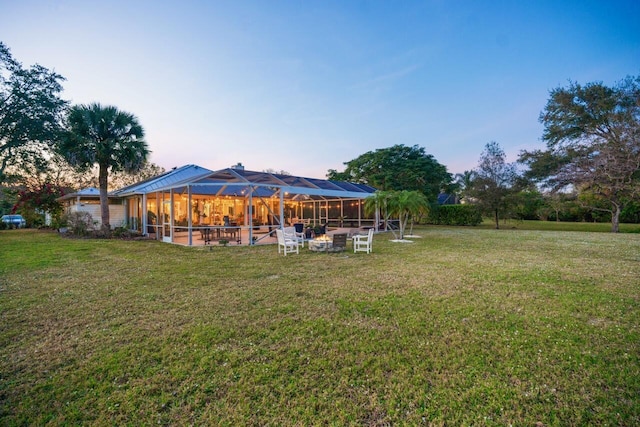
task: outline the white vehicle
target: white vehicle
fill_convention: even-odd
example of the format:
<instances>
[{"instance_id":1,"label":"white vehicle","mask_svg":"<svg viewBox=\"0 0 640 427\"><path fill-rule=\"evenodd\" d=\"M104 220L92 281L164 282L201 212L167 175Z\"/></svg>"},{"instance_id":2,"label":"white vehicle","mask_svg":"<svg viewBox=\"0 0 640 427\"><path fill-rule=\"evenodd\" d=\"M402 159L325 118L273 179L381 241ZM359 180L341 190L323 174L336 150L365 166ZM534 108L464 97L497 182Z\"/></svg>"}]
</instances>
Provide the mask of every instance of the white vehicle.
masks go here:
<instances>
[{"instance_id":1,"label":"white vehicle","mask_svg":"<svg viewBox=\"0 0 640 427\"><path fill-rule=\"evenodd\" d=\"M4 215L1 217L1 221L6 224L9 228L22 228L26 226L26 222L22 215L12 214L14 215Z\"/></svg>"}]
</instances>

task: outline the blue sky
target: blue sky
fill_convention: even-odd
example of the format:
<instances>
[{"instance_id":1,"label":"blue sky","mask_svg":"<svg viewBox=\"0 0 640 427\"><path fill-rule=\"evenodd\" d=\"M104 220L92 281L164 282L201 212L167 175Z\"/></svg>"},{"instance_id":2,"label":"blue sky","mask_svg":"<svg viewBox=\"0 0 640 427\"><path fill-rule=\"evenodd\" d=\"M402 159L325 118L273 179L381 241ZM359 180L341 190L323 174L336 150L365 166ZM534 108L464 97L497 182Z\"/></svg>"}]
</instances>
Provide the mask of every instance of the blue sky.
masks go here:
<instances>
[{"instance_id":1,"label":"blue sky","mask_svg":"<svg viewBox=\"0 0 640 427\"><path fill-rule=\"evenodd\" d=\"M240 1L14 1L0 0L0 38L24 66L39 63L65 76L63 97L75 104L95 102L114 105L139 117L152 153L150 160L166 168L192 163L216 170L241 162L250 170L280 169L299 176L324 177L328 169L344 170L344 163L368 151L400 144L421 146L454 173L474 168L486 143L497 140L513 162L522 149L543 148L538 117L552 89L574 81L613 84L629 75L640 75L640 1Z\"/></svg>"}]
</instances>

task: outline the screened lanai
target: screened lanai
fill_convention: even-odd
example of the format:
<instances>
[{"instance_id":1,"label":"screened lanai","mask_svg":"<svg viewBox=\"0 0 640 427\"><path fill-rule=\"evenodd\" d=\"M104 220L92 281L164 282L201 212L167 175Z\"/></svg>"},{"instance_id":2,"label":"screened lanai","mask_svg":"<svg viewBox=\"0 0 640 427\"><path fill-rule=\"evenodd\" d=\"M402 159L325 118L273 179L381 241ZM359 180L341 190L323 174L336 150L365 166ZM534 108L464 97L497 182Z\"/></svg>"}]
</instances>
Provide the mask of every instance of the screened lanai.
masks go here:
<instances>
[{"instance_id":1,"label":"screened lanai","mask_svg":"<svg viewBox=\"0 0 640 427\"><path fill-rule=\"evenodd\" d=\"M364 214L363 201L375 192L374 188L364 185L271 173L250 171L235 167L213 172L191 165L178 176L164 176L163 182L150 181L136 188L130 187L114 193L126 198L131 228L153 236L162 241L190 245L199 245L217 241L226 241L230 244L255 244L273 241L274 230L283 226L294 226L299 229L322 231L333 229L358 229L375 226L374 216Z\"/></svg>"}]
</instances>

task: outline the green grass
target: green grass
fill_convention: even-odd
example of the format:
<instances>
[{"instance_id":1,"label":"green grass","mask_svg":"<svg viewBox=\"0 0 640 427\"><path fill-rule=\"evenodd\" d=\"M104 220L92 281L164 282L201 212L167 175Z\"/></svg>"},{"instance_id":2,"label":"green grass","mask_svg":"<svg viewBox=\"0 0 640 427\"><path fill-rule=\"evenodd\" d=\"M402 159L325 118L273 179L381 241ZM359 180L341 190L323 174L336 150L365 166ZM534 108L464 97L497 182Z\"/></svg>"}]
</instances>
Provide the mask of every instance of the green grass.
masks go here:
<instances>
[{"instance_id":1,"label":"green grass","mask_svg":"<svg viewBox=\"0 0 640 427\"><path fill-rule=\"evenodd\" d=\"M513 425L640 425L640 235L634 234L430 227L414 231L423 236L412 243L391 243L389 235L376 235L373 254L321 254L304 251L299 255L278 256L276 246L187 248L150 241L70 240L51 233L26 230L0 231L0 425Z\"/></svg>"},{"instance_id":2,"label":"green grass","mask_svg":"<svg viewBox=\"0 0 640 427\"><path fill-rule=\"evenodd\" d=\"M557 231L571 231L594 232L611 232L611 223L577 222L534 221L532 220L500 220L500 229L534 230ZM619 231L623 233L640 233L640 224L627 224L623 223L619 225ZM483 223L478 227L485 229L495 229L495 221L488 219L484 219Z\"/></svg>"}]
</instances>

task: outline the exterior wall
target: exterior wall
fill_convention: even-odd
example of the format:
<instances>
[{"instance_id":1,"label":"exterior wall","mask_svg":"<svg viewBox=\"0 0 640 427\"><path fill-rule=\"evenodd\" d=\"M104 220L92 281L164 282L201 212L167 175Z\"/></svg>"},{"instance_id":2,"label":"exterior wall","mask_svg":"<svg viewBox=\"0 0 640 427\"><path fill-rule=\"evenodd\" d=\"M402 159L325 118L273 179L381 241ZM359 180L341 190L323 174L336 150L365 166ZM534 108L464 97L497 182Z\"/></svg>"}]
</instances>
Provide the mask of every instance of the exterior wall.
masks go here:
<instances>
[{"instance_id":1,"label":"exterior wall","mask_svg":"<svg viewBox=\"0 0 640 427\"><path fill-rule=\"evenodd\" d=\"M66 208L67 213L82 212L88 212L92 217L98 227L101 225L101 212L99 204L72 204ZM126 214L124 205L109 205L110 222L111 228L123 226L126 224Z\"/></svg>"}]
</instances>

